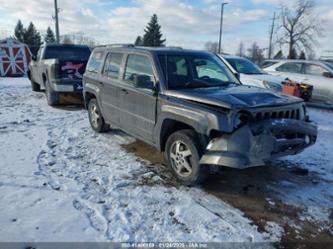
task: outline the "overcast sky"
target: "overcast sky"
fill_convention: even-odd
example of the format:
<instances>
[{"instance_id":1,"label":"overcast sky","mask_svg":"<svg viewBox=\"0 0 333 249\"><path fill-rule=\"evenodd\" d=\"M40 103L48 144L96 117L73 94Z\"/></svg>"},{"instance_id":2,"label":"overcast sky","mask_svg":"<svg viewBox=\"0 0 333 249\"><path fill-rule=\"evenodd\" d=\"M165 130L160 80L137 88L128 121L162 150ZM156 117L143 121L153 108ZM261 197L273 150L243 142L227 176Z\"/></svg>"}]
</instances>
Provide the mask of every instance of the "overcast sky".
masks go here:
<instances>
[{"instance_id":1,"label":"overcast sky","mask_svg":"<svg viewBox=\"0 0 333 249\"><path fill-rule=\"evenodd\" d=\"M167 40L167 45L199 49L203 49L206 41L218 41L220 5L221 1L217 0L86 0L75 1L71 0L58 0L58 5L61 10L60 17L60 30L62 34L81 31L94 38L101 43L132 43L138 35L142 35L144 28L154 12L158 15L164 36ZM223 43L224 51L234 54L240 42L244 41L245 46L249 47L254 40L262 47L268 47L268 36L273 12L278 11L281 0L228 0L229 4L225 8L225 19ZM54 23L52 17L54 12L53 5L53 0L0 0L0 36L12 35L14 28L19 18L26 26L32 20L39 31L44 32L49 25L54 30ZM320 39L316 50L319 56L322 50L333 49L333 0L316 0L317 7L316 12L324 19L325 37ZM298 0L282 0L290 5Z\"/></svg>"}]
</instances>

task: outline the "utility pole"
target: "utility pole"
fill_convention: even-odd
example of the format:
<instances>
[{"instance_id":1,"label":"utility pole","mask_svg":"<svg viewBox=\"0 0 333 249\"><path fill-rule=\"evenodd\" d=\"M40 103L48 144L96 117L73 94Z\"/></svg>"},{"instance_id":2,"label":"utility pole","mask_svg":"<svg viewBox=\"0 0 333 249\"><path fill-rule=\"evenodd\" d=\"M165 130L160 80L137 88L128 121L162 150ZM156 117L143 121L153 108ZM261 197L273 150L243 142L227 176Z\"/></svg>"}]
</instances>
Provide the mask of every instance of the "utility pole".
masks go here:
<instances>
[{"instance_id":1,"label":"utility pole","mask_svg":"<svg viewBox=\"0 0 333 249\"><path fill-rule=\"evenodd\" d=\"M276 17L276 13L274 12L272 23L270 35L269 46L268 54L268 58L271 59L273 48L273 44L272 44L274 29Z\"/></svg>"},{"instance_id":2,"label":"utility pole","mask_svg":"<svg viewBox=\"0 0 333 249\"><path fill-rule=\"evenodd\" d=\"M221 7L221 14L220 27L219 42L218 53L221 54L222 50L222 37L223 23L224 7L224 6L229 3L225 2L222 2Z\"/></svg>"},{"instance_id":3,"label":"utility pole","mask_svg":"<svg viewBox=\"0 0 333 249\"><path fill-rule=\"evenodd\" d=\"M55 15L54 19L55 17L55 24L56 38L56 42L58 43L60 42L59 29L59 22L58 15L59 11L57 3L57 0L54 0Z\"/></svg>"}]
</instances>

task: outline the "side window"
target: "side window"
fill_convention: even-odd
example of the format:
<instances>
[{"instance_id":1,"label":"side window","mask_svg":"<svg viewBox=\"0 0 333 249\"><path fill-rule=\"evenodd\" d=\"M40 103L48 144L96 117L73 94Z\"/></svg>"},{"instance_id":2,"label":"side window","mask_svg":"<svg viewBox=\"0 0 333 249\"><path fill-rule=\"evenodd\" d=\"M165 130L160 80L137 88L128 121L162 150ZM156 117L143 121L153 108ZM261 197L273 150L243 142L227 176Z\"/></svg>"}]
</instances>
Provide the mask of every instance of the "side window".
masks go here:
<instances>
[{"instance_id":1,"label":"side window","mask_svg":"<svg viewBox=\"0 0 333 249\"><path fill-rule=\"evenodd\" d=\"M301 73L302 67L302 63L299 63L290 62L286 63L277 68L276 70L282 72L297 73Z\"/></svg>"},{"instance_id":2,"label":"side window","mask_svg":"<svg viewBox=\"0 0 333 249\"><path fill-rule=\"evenodd\" d=\"M103 52L94 52L91 57L89 61L89 63L87 67L87 71L96 73L100 71L103 63Z\"/></svg>"},{"instance_id":3,"label":"side window","mask_svg":"<svg viewBox=\"0 0 333 249\"><path fill-rule=\"evenodd\" d=\"M185 59L183 58L180 59L175 62L176 63L177 71L176 69L176 74L179 75L187 76L189 74L188 71L188 67Z\"/></svg>"},{"instance_id":4,"label":"side window","mask_svg":"<svg viewBox=\"0 0 333 249\"><path fill-rule=\"evenodd\" d=\"M119 77L121 62L122 64L123 54L121 53L109 53L106 59L105 66L104 65L103 75L113 79L118 79Z\"/></svg>"},{"instance_id":5,"label":"side window","mask_svg":"<svg viewBox=\"0 0 333 249\"><path fill-rule=\"evenodd\" d=\"M221 68L212 62L208 60L202 59L194 59L194 63L197 74L197 76L199 79L204 78L217 79L223 81L228 81L227 73L226 72L222 72Z\"/></svg>"},{"instance_id":6,"label":"side window","mask_svg":"<svg viewBox=\"0 0 333 249\"><path fill-rule=\"evenodd\" d=\"M324 68L318 65L312 64L306 64L305 67L305 74L313 75L318 76L323 76L324 73L328 71Z\"/></svg>"},{"instance_id":7,"label":"side window","mask_svg":"<svg viewBox=\"0 0 333 249\"><path fill-rule=\"evenodd\" d=\"M135 83L136 78L140 78L139 82L146 82L142 84L142 87L143 88L149 88L143 86L144 85L148 86L149 83L152 87L152 83L154 82L154 77L152 64L150 60L147 56L137 55L129 55L127 59L127 62L125 70L125 80L128 82L135 84L136 82Z\"/></svg>"}]
</instances>

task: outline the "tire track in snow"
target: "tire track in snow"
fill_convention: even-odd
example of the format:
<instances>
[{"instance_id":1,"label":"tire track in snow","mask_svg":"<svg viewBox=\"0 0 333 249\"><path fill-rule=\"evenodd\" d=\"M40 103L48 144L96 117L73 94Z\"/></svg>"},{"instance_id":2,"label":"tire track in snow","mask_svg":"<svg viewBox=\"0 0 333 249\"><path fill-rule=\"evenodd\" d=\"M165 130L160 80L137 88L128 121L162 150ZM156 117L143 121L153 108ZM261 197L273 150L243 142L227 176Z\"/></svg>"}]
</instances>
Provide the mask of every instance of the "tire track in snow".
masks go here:
<instances>
[{"instance_id":1,"label":"tire track in snow","mask_svg":"<svg viewBox=\"0 0 333 249\"><path fill-rule=\"evenodd\" d=\"M248 219L244 218L242 213L199 189L191 189L179 186L175 187L168 185L158 176L153 168L145 166L138 158L122 149L120 145L123 141L123 136L113 132L101 135L95 134L90 128L84 111L75 112L57 110L46 106L41 94L30 93L30 88L22 88L20 93L8 95L7 99L16 103L10 107L13 112L19 107L24 115L30 116L35 125L47 129L47 140L37 156L38 174L44 176L51 188L73 196L72 204L74 208L86 215L94 229L105 235L105 239L117 241L242 241L262 241L266 239ZM148 179L150 186L144 184ZM23 129L29 130L29 126Z\"/></svg>"}]
</instances>

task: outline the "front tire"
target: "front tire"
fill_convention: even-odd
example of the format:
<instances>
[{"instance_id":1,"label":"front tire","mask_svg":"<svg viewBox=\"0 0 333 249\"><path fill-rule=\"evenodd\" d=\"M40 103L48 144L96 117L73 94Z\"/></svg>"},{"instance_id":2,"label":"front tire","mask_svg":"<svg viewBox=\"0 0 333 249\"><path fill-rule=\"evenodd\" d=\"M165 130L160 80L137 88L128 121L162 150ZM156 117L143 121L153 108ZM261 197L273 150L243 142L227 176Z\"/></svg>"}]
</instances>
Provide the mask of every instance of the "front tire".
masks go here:
<instances>
[{"instance_id":1,"label":"front tire","mask_svg":"<svg viewBox=\"0 0 333 249\"><path fill-rule=\"evenodd\" d=\"M89 101L88 108L89 121L91 126L93 130L99 133L102 133L108 131L110 127L106 124L101 112L98 104L96 99L94 98Z\"/></svg>"},{"instance_id":2,"label":"front tire","mask_svg":"<svg viewBox=\"0 0 333 249\"><path fill-rule=\"evenodd\" d=\"M200 165L199 161L203 153L203 147L197 134L197 133L192 130L182 130L172 134L168 139L166 145L165 155L168 163L169 168L178 181L187 186L191 186L196 185L202 183L206 180L208 173L208 169L205 167Z\"/></svg>"}]
</instances>

